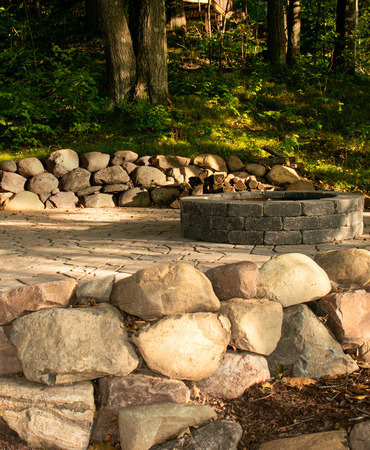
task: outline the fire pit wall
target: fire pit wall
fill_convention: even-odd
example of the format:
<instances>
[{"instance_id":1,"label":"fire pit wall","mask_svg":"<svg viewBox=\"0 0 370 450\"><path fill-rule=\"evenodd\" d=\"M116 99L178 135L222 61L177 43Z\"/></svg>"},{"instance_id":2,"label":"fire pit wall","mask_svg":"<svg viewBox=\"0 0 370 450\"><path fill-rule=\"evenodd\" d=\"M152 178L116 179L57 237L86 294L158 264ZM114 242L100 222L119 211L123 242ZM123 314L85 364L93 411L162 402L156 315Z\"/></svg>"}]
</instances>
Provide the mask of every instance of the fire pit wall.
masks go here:
<instances>
[{"instance_id":1,"label":"fire pit wall","mask_svg":"<svg viewBox=\"0 0 370 450\"><path fill-rule=\"evenodd\" d=\"M303 191L299 192L287 191L275 192L244 192L194 196L181 199L181 216L182 230L184 237L196 240L248 245L283 245L314 244L351 239L361 235L363 231L363 213L364 201L362 196L353 194L323 191Z\"/></svg>"}]
</instances>

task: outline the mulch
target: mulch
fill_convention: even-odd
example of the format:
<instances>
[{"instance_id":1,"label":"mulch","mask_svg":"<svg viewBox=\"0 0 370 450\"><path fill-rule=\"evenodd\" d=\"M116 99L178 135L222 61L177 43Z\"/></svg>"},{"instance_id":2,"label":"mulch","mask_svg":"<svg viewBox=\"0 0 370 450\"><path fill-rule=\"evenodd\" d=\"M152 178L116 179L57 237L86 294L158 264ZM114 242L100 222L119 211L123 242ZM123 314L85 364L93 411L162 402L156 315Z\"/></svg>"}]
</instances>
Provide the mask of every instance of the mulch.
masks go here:
<instances>
[{"instance_id":1,"label":"mulch","mask_svg":"<svg viewBox=\"0 0 370 450\"><path fill-rule=\"evenodd\" d=\"M242 450L250 450L257 449L261 443L271 440L319 432L344 429L349 432L355 424L364 421L370 420L370 368L363 368L350 375L319 379L315 384L306 385L299 382L292 386L294 379L282 379L276 378L264 383L253 385L240 398L229 401L222 401L205 397L201 395L192 403L207 404L217 411L218 417L239 422L243 429L243 436L238 448ZM0 450L26 450L30 448L13 433L2 437L0 432ZM104 449L120 447L107 444ZM304 378L303 382L310 381Z\"/></svg>"}]
</instances>

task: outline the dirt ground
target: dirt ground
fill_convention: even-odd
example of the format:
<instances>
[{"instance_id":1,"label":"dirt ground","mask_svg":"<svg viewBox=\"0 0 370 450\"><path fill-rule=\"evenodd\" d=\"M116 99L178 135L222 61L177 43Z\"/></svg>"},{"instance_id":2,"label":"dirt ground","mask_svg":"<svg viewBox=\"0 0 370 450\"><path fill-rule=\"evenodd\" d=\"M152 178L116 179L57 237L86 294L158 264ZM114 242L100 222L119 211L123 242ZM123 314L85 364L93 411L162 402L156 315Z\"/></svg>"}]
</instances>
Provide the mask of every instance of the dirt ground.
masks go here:
<instances>
[{"instance_id":1,"label":"dirt ground","mask_svg":"<svg viewBox=\"0 0 370 450\"><path fill-rule=\"evenodd\" d=\"M306 379L272 379L267 382L254 385L247 390L240 398L230 401L215 400L201 396L195 402L199 404L207 404L213 407L218 413L218 418L224 418L239 422L243 429L243 436L239 446L240 450L252 450L258 448L260 444L270 440L324 431L344 429L349 432L355 424L363 421L370 420L370 368L364 368L350 375L318 380L315 384L305 385L301 382L311 382ZM14 433L4 433L0 434L0 450L24 450L31 449ZM99 450L120 449L119 445L115 446L107 442L106 444L91 447Z\"/></svg>"}]
</instances>

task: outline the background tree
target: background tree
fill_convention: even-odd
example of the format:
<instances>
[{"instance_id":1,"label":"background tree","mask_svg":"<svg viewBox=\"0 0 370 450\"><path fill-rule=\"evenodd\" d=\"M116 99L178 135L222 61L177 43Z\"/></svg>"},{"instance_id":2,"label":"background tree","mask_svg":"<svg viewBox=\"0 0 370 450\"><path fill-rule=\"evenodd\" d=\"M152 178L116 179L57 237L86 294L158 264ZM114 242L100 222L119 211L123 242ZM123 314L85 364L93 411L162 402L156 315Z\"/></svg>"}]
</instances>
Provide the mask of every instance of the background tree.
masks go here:
<instances>
[{"instance_id":1,"label":"background tree","mask_svg":"<svg viewBox=\"0 0 370 450\"><path fill-rule=\"evenodd\" d=\"M286 42L285 25L284 4L284 0L268 0L267 9L268 44L268 50L267 52L268 60L273 63L286 63Z\"/></svg>"},{"instance_id":2,"label":"background tree","mask_svg":"<svg viewBox=\"0 0 370 450\"><path fill-rule=\"evenodd\" d=\"M300 45L301 23L301 0L289 0L288 4L287 17L287 41L288 39L287 48L287 61L291 63L295 61L300 54Z\"/></svg>"},{"instance_id":3,"label":"background tree","mask_svg":"<svg viewBox=\"0 0 370 450\"><path fill-rule=\"evenodd\" d=\"M184 8L184 0L166 0L166 18L167 24L170 29L182 28L186 28L186 18Z\"/></svg>"},{"instance_id":4,"label":"background tree","mask_svg":"<svg viewBox=\"0 0 370 450\"><path fill-rule=\"evenodd\" d=\"M355 65L356 43L355 38L358 19L358 0L337 0L336 27L337 37L336 39L333 60L333 66L345 66L348 71L355 71Z\"/></svg>"}]
</instances>

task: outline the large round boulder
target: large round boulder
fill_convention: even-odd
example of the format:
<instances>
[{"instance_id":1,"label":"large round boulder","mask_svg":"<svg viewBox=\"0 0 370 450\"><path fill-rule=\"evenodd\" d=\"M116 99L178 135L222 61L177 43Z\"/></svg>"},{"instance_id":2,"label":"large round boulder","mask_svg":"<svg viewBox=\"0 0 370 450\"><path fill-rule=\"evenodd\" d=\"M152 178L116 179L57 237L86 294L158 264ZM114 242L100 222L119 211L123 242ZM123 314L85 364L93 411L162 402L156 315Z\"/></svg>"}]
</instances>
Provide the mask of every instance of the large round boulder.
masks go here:
<instances>
[{"instance_id":1,"label":"large round boulder","mask_svg":"<svg viewBox=\"0 0 370 450\"><path fill-rule=\"evenodd\" d=\"M20 175L26 178L29 178L41 173L45 170L42 164L39 159L35 158L25 158L18 161L17 166L17 170Z\"/></svg>"},{"instance_id":2,"label":"large round boulder","mask_svg":"<svg viewBox=\"0 0 370 450\"><path fill-rule=\"evenodd\" d=\"M53 191L58 188L59 181L55 176L48 172L44 172L34 176L29 181L27 186L27 190L36 194L49 194Z\"/></svg>"},{"instance_id":3,"label":"large round boulder","mask_svg":"<svg viewBox=\"0 0 370 450\"><path fill-rule=\"evenodd\" d=\"M278 185L292 184L296 182L300 181L300 178L296 171L292 168L280 165L274 165L271 170L267 173L266 178L268 182L274 185Z\"/></svg>"},{"instance_id":4,"label":"large round boulder","mask_svg":"<svg viewBox=\"0 0 370 450\"><path fill-rule=\"evenodd\" d=\"M59 178L68 172L79 167L79 158L78 154L74 151L70 149L62 149L52 152L45 160L45 164L49 172L51 172L55 177Z\"/></svg>"},{"instance_id":5,"label":"large round boulder","mask_svg":"<svg viewBox=\"0 0 370 450\"><path fill-rule=\"evenodd\" d=\"M3 209L6 210L11 211L34 210L44 210L44 204L40 200L39 196L31 192L24 191L13 195L12 197L4 202Z\"/></svg>"}]
</instances>

